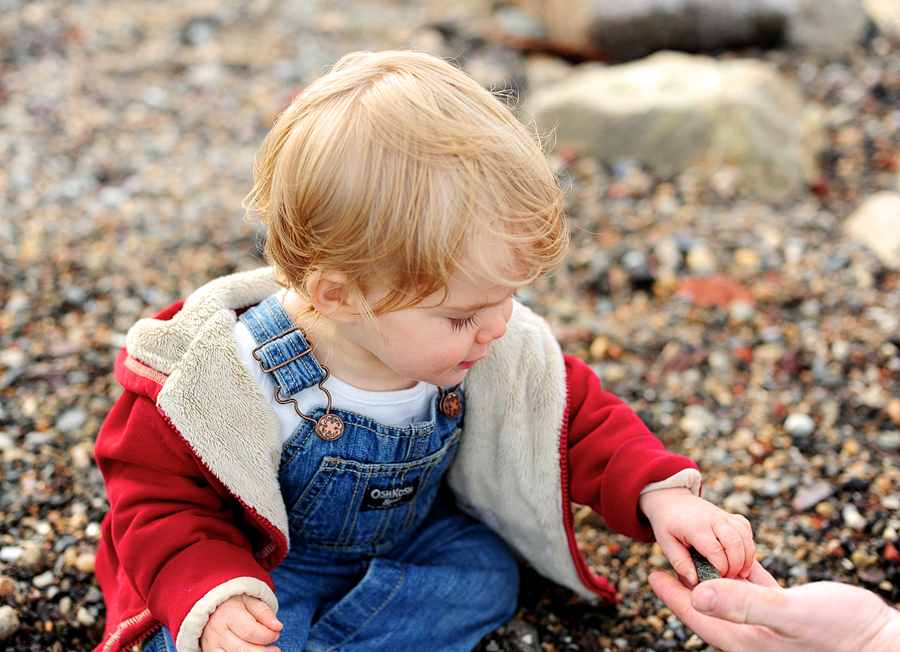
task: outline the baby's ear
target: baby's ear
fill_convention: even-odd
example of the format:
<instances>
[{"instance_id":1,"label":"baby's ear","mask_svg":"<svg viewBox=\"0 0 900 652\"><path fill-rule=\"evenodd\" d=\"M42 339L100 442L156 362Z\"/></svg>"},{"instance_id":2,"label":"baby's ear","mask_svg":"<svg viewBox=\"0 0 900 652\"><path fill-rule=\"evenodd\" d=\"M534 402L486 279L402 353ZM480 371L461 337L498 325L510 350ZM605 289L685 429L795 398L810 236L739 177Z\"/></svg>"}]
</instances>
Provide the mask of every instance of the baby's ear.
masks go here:
<instances>
[{"instance_id":1,"label":"baby's ear","mask_svg":"<svg viewBox=\"0 0 900 652\"><path fill-rule=\"evenodd\" d=\"M355 312L352 293L347 290L346 283L346 275L339 272L317 272L310 275L307 280L307 291L312 300L312 305L319 314L327 319L338 322L348 322Z\"/></svg>"}]
</instances>

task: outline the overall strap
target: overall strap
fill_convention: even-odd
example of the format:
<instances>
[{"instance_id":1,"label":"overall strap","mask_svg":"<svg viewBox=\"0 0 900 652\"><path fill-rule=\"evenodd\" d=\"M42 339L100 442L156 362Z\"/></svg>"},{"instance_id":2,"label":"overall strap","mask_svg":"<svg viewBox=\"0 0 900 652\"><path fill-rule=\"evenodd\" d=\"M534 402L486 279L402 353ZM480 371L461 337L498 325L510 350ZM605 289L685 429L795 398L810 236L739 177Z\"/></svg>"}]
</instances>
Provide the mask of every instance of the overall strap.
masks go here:
<instances>
[{"instance_id":1,"label":"overall strap","mask_svg":"<svg viewBox=\"0 0 900 652\"><path fill-rule=\"evenodd\" d=\"M319 384L325 380L327 373L311 353L311 347L305 339L302 332L293 322L281 304L280 295L273 295L243 313L239 318L248 328L258 345L253 354L264 372L269 373L280 389L279 395L286 398L302 390Z\"/></svg>"}]
</instances>

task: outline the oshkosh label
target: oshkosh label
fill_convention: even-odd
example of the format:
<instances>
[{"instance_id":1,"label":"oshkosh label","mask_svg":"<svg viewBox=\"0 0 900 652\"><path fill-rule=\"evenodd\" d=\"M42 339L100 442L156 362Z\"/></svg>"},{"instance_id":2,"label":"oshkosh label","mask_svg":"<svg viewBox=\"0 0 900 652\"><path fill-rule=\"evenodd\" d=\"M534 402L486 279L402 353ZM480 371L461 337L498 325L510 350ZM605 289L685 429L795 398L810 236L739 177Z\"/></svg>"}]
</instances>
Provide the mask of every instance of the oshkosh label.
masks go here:
<instances>
[{"instance_id":1,"label":"oshkosh label","mask_svg":"<svg viewBox=\"0 0 900 652\"><path fill-rule=\"evenodd\" d=\"M393 508L411 501L414 497L418 489L420 479L416 479L398 486L388 487L368 487L365 494L361 508L363 510L386 509Z\"/></svg>"}]
</instances>

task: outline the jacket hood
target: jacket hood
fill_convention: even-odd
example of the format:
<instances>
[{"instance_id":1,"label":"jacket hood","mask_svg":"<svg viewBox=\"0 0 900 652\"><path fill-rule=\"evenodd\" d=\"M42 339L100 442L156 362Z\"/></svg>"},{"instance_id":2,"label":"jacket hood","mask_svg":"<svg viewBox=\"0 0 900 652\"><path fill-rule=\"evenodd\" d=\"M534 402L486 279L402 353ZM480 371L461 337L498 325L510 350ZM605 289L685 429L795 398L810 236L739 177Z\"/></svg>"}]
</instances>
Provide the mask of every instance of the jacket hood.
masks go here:
<instances>
[{"instance_id":1,"label":"jacket hood","mask_svg":"<svg viewBox=\"0 0 900 652\"><path fill-rule=\"evenodd\" d=\"M117 377L125 387L154 398L159 409L203 462L244 505L272 523L287 539L288 521L277 477L281 448L278 420L237 351L233 330L237 311L258 303L279 289L270 268L263 268L216 279L193 293L170 319L141 319L128 331L125 344L126 355L117 368Z\"/></svg>"}]
</instances>

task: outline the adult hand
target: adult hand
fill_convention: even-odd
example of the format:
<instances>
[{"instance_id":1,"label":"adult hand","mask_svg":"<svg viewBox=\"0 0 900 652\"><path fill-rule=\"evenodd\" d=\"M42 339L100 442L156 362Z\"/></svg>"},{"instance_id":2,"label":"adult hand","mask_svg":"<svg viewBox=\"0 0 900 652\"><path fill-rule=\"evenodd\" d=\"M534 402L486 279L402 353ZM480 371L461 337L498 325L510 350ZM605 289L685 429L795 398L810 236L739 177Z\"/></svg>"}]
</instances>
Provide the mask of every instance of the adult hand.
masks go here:
<instances>
[{"instance_id":1,"label":"adult hand","mask_svg":"<svg viewBox=\"0 0 900 652\"><path fill-rule=\"evenodd\" d=\"M814 650L818 652L882 652L896 651L900 640L900 613L873 593L855 586L831 582L818 582L784 589L755 561L747 581L722 579L702 583L691 590L674 577L664 572L652 573L649 580L654 592L682 621L702 639L726 652L793 652L797 650Z\"/></svg>"}]
</instances>

